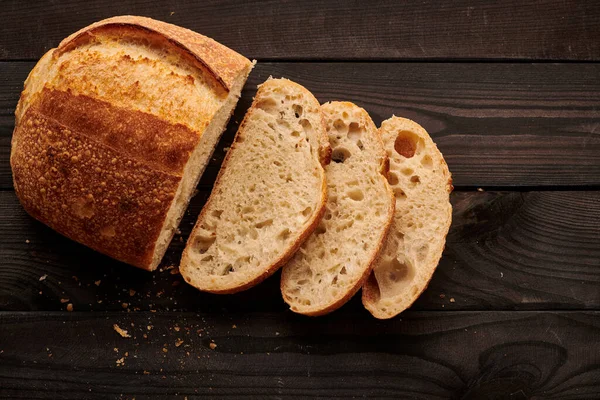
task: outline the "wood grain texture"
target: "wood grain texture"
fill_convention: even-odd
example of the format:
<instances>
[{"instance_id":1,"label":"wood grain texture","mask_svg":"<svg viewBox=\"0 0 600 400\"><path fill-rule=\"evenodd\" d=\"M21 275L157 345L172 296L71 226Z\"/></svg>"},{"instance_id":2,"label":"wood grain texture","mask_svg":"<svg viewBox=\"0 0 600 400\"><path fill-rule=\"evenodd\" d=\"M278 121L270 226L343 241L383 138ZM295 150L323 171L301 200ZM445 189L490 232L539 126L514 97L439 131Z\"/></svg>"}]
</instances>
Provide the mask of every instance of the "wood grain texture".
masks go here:
<instances>
[{"instance_id":1,"label":"wood grain texture","mask_svg":"<svg viewBox=\"0 0 600 400\"><path fill-rule=\"evenodd\" d=\"M446 158L456 187L581 186L600 186L600 79L600 64L511 64L399 63L259 63L251 74L235 113L210 165L208 175L216 173L236 130L256 91L256 85L265 81L269 76L290 78L304 85L315 94L320 101L343 100L353 101L368 111L377 125L393 114L413 119L426 128ZM13 113L25 78L34 63L0 63L0 144L0 189L12 189L12 181L8 158L14 119Z\"/></svg>"},{"instance_id":2,"label":"wood grain texture","mask_svg":"<svg viewBox=\"0 0 600 400\"><path fill-rule=\"evenodd\" d=\"M596 312L430 312L406 314L402 319L363 322L360 318L335 317L312 319L290 314L201 315L181 313L70 313L0 313L0 398L77 399L122 398L153 399L176 395L193 399L202 397L287 398L323 397L328 398L360 397L430 399L592 399L600 393L600 341L600 314ZM123 338L113 330L114 323L128 331L132 338Z\"/></svg>"},{"instance_id":3,"label":"wood grain texture","mask_svg":"<svg viewBox=\"0 0 600 400\"><path fill-rule=\"evenodd\" d=\"M470 192L454 193L451 197L454 209L453 222L448 238L445 253L430 285L412 308L418 310L497 310L600 309L600 191L586 192ZM203 190L194 199L180 226L181 235L176 235L159 270L154 275L119 263L66 239L25 214L12 191L0 192L0 290L0 310L65 310L68 303L72 303L76 311L135 310L172 310L215 313L248 312L274 312L287 310L279 291L279 273L251 290L234 295L213 295L200 292L185 283L173 268L178 266L183 247L203 204L209 195ZM336 313L354 314L363 312L360 299L356 298Z\"/></svg>"},{"instance_id":4,"label":"wood grain texture","mask_svg":"<svg viewBox=\"0 0 600 400\"><path fill-rule=\"evenodd\" d=\"M250 58L269 59L434 59L444 58L465 59L531 59L600 60L600 6L594 1L539 0L524 2L515 0L500 2L462 0L442 3L432 0L405 2L381 1L374 4L357 1L327 0L295 1L193 1L159 2L140 0L82 2L78 0L26 2L11 0L3 2L3 23L0 29L0 59L37 59L49 48L56 47L60 40L84 26L104 18L125 14L143 15L187 27L217 40Z\"/></svg>"}]
</instances>

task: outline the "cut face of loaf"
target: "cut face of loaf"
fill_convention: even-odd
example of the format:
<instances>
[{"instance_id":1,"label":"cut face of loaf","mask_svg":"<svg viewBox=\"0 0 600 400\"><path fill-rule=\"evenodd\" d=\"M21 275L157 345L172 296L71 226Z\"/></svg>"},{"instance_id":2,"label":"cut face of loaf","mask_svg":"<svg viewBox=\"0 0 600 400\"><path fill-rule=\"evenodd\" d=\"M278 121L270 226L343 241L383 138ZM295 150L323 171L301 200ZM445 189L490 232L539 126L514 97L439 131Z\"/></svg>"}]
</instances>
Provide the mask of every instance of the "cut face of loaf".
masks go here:
<instances>
[{"instance_id":1,"label":"cut face of loaf","mask_svg":"<svg viewBox=\"0 0 600 400\"><path fill-rule=\"evenodd\" d=\"M426 287L434 272L444 249L446 236L450 227L452 211L448 196L452 190L451 176L442 155L426 131L419 125L408 119L393 117L382 123L380 131L385 147L390 159L390 169L388 179L396 198L396 207L393 223L380 255L369 278L363 288L362 300L364 305L375 317L383 319L393 317L408 308L418 297Z\"/></svg>"},{"instance_id":2,"label":"cut face of loaf","mask_svg":"<svg viewBox=\"0 0 600 400\"><path fill-rule=\"evenodd\" d=\"M215 293L231 293L246 289L258 283L270 275L286 262L316 226L323 213L326 197L326 181L323 167L329 160L330 150L319 104L309 91L297 84L285 79L271 79L260 86L253 103L240 126L233 144L226 157L210 197L200 215L183 253L180 271L186 281L198 289Z\"/></svg>"},{"instance_id":3,"label":"cut face of loaf","mask_svg":"<svg viewBox=\"0 0 600 400\"><path fill-rule=\"evenodd\" d=\"M24 207L31 215L68 237L117 259L144 269L153 270L161 260L202 173L234 108L252 65L247 59L213 40L183 28L141 17L123 16L100 21L70 36L44 56L30 73L16 111L16 126L12 141L11 162L16 193Z\"/></svg>"},{"instance_id":4,"label":"cut face of loaf","mask_svg":"<svg viewBox=\"0 0 600 400\"><path fill-rule=\"evenodd\" d=\"M313 316L325 314L339 308L355 294L368 276L391 223L394 212L394 196L386 180L388 160L376 127L365 110L349 102L331 102L322 106L332 151L332 163L326 167L328 197L325 214L316 230L302 246L282 271L281 288L283 298L294 312Z\"/></svg>"}]
</instances>

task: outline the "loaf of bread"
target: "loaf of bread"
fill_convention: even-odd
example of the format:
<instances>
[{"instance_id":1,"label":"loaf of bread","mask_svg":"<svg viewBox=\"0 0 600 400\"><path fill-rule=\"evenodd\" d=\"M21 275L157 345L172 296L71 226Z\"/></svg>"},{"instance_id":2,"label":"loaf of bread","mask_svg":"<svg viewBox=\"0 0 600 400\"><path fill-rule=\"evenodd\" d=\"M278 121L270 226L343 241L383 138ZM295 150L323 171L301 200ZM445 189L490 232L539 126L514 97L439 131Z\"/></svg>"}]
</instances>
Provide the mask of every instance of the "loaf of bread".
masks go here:
<instances>
[{"instance_id":1,"label":"loaf of bread","mask_svg":"<svg viewBox=\"0 0 600 400\"><path fill-rule=\"evenodd\" d=\"M270 79L260 86L253 103L239 128L233 144L226 157L210 197L203 209L185 248L180 267L181 274L188 283L201 290L216 293L232 293L246 289L262 281L285 263L312 232L323 215L327 190L324 166L329 162L330 148L319 103L309 91L294 82L284 79Z\"/></svg>"},{"instance_id":2,"label":"loaf of bread","mask_svg":"<svg viewBox=\"0 0 600 400\"><path fill-rule=\"evenodd\" d=\"M442 155L426 131L419 125L408 119L393 117L381 123L380 133L390 160L390 170L388 180L397 198L393 223L382 250L371 274L363 287L362 301L365 307L377 318L383 319L393 317L409 307L425 289L437 266L445 245L445 241L451 222L452 212L449 195L453 188L450 173Z\"/></svg>"},{"instance_id":3,"label":"loaf of bread","mask_svg":"<svg viewBox=\"0 0 600 400\"><path fill-rule=\"evenodd\" d=\"M325 167L327 181L328 195L325 214L316 230L282 269L281 289L284 300L289 304L292 311L311 316L323 315L340 307L359 290L370 272L388 231L394 214L394 195L387 182L388 158L376 127L365 110L349 102L333 102L322 105L332 152L332 162Z\"/></svg>"},{"instance_id":4,"label":"loaf of bread","mask_svg":"<svg viewBox=\"0 0 600 400\"><path fill-rule=\"evenodd\" d=\"M100 21L76 32L44 55L27 78L16 112L16 125L12 141L11 160L15 191L25 209L34 217L64 235L119 260L147 270L156 268L173 236L193 191L234 108L252 65L249 60L211 39L186 29L147 18L123 16Z\"/></svg>"}]
</instances>

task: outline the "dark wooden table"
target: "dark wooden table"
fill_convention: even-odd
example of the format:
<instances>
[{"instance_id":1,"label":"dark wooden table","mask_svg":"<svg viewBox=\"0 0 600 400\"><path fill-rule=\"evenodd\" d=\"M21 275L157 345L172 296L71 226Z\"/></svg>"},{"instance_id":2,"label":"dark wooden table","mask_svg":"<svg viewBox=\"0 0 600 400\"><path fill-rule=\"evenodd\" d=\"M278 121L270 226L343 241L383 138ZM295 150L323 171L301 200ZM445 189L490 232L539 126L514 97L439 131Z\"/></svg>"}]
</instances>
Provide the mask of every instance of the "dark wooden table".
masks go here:
<instances>
[{"instance_id":1,"label":"dark wooden table","mask_svg":"<svg viewBox=\"0 0 600 400\"><path fill-rule=\"evenodd\" d=\"M600 4L593 1L416 1L412 2L276 1L66 1L31 2L8 0L1 3L0 46L0 398L54 399L243 397L252 398L360 397L438 399L600 399ZM448 161L455 182L453 223L442 260L429 288L409 311L390 321L376 321L362 308L358 297L332 315L312 320L289 312L278 293L278 274L252 290L231 297L202 294L185 284L176 270L183 245L208 194L227 148L258 84L271 75L288 77L306 86L322 101L349 99L368 110L377 124L394 114L414 119L429 131ZM30 218L21 208L13 191L9 160L14 109L24 80L38 58L70 33L94 21L122 13L144 15L187 27L209 36L258 61L227 130L160 270L153 274L120 264L70 241ZM115 323L132 336L124 339L112 329Z\"/></svg>"}]
</instances>

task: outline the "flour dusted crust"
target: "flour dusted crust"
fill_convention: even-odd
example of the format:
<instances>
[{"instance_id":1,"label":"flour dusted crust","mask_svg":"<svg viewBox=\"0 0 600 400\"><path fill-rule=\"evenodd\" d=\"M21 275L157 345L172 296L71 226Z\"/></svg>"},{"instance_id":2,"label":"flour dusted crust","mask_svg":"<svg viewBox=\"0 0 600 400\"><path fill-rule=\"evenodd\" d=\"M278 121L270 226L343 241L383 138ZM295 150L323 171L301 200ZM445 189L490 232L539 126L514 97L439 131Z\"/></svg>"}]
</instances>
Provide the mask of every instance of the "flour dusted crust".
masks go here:
<instances>
[{"instance_id":1,"label":"flour dusted crust","mask_svg":"<svg viewBox=\"0 0 600 400\"><path fill-rule=\"evenodd\" d=\"M182 214L236 103L252 64L249 60L211 39L183 28L142 17L122 16L101 21L76 32L44 55L27 78L16 112L16 123L12 141L11 160L15 190L23 206L31 215L68 237L119 260L149 270L156 268L177 226Z\"/></svg>"}]
</instances>

